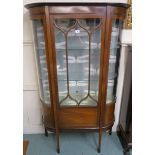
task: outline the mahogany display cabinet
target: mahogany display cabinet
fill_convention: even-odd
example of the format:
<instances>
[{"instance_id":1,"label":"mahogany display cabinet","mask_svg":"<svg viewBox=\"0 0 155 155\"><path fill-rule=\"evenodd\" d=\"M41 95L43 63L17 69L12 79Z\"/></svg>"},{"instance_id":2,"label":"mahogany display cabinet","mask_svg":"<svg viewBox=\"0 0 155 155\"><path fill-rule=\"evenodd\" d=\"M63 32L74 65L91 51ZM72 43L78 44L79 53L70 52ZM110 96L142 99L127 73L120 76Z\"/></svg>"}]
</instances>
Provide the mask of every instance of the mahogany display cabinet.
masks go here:
<instances>
[{"instance_id":1,"label":"mahogany display cabinet","mask_svg":"<svg viewBox=\"0 0 155 155\"><path fill-rule=\"evenodd\" d=\"M40 94L40 100L43 106L43 121L45 129L45 135L49 131L56 132L57 152L60 152L59 143L59 133L62 131L98 131L99 135L98 148L98 152L100 152L101 142L101 136L103 131L111 132L114 121L115 120L114 113L116 98L116 92L118 72L120 51L120 34L126 14L127 4L89 3L35 3L24 6L29 9L31 18L33 23L36 54L38 70Z\"/></svg>"}]
</instances>

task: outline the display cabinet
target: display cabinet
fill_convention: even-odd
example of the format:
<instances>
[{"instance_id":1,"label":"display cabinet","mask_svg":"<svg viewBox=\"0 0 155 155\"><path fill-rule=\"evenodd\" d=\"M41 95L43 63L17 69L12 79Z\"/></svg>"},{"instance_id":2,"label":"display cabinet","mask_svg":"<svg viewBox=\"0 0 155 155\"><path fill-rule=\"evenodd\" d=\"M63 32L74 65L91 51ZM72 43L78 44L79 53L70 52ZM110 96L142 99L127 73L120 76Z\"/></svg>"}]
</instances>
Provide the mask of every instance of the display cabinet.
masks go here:
<instances>
[{"instance_id":1,"label":"display cabinet","mask_svg":"<svg viewBox=\"0 0 155 155\"><path fill-rule=\"evenodd\" d=\"M100 3L96 4L78 3L68 3L64 4L60 3L37 3L25 5L30 11L30 15L33 23L34 31L34 36L38 70L40 94L40 100L43 106L43 121L45 129L45 134L47 135L49 131L55 132L57 141L57 152L59 152L59 133L66 130L77 131L98 131L99 137L98 152L100 152L101 140L101 135L103 131L109 131L110 134L115 119L114 116L114 111L116 99L116 92L120 50L120 33L123 25L123 21L126 15L127 4L114 4Z\"/></svg>"}]
</instances>

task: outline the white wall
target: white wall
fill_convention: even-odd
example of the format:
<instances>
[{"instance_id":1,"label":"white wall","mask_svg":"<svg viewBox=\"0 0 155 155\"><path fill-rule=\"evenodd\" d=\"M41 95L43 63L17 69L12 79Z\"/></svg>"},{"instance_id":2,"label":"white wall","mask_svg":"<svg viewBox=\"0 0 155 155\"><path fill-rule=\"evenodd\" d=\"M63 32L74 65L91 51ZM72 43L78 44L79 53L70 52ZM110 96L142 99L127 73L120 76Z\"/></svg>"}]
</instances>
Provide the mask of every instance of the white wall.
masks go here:
<instances>
[{"instance_id":1,"label":"white wall","mask_svg":"<svg viewBox=\"0 0 155 155\"><path fill-rule=\"evenodd\" d=\"M39 100L38 83L36 67L35 60L35 55L33 39L32 32L32 24L29 18L29 16L28 12L24 7L23 14L23 26L24 24L23 31L23 81L23 124L24 134L29 133L40 133L44 132L42 123L41 119L42 115L41 104ZM122 36L122 40L123 46L121 54L120 68L119 71L119 80L117 90L117 101L115 111L115 118L116 120L112 131L116 131L116 127L118 123L119 113L120 109L121 97L122 88L124 73L125 63L125 47L127 43L131 43L131 31L123 31ZM24 0L24 4L28 3L28 1L35 2L39 0ZM113 2L127 2L127 0L119 0L115 1L113 0ZM44 1L45 2L47 0L42 0L42 2ZM108 1L112 2L111 0Z\"/></svg>"},{"instance_id":2,"label":"white wall","mask_svg":"<svg viewBox=\"0 0 155 155\"><path fill-rule=\"evenodd\" d=\"M43 129L41 119L41 105L39 99L38 85L37 80L38 82L37 76L35 59L34 46L32 32L32 24L30 19L29 18L28 10L24 9L23 24L23 34L24 38L23 39L23 72L23 129L25 134L28 133L39 133L43 132Z\"/></svg>"}]
</instances>

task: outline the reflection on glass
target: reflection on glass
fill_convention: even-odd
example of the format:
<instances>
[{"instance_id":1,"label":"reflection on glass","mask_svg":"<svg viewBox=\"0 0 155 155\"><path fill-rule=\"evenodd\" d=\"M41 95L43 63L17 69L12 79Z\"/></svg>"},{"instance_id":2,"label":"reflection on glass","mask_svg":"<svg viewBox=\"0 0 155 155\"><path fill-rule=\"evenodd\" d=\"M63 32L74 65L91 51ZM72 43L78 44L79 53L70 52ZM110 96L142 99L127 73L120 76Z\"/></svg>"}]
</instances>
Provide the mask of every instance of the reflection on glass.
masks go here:
<instances>
[{"instance_id":1,"label":"reflection on glass","mask_svg":"<svg viewBox=\"0 0 155 155\"><path fill-rule=\"evenodd\" d=\"M70 95L78 101L78 102L86 96L87 96L88 92L88 70L86 70L89 66L89 38L88 34L85 30L78 26L75 27L77 28L72 29L69 31L67 39L68 58L68 65L69 83L69 87ZM77 33L76 34L76 30L78 30L81 32Z\"/></svg>"},{"instance_id":2,"label":"reflection on glass","mask_svg":"<svg viewBox=\"0 0 155 155\"><path fill-rule=\"evenodd\" d=\"M61 104L61 106L76 106L77 104L74 100L69 97L68 97L64 100L63 101Z\"/></svg>"},{"instance_id":3,"label":"reflection on glass","mask_svg":"<svg viewBox=\"0 0 155 155\"><path fill-rule=\"evenodd\" d=\"M115 99L112 92L113 92L114 82L114 80L108 80L107 94L107 103L110 103Z\"/></svg>"},{"instance_id":4,"label":"reflection on glass","mask_svg":"<svg viewBox=\"0 0 155 155\"><path fill-rule=\"evenodd\" d=\"M65 38L64 33L63 33L57 28L55 28L55 34L56 50L57 48L56 52L56 56L57 68L57 73L58 85L59 101L61 101L66 97L68 92L67 91L67 74L66 70L67 72L66 65L66 50L65 43L66 45Z\"/></svg>"},{"instance_id":5,"label":"reflection on glass","mask_svg":"<svg viewBox=\"0 0 155 155\"><path fill-rule=\"evenodd\" d=\"M98 100L98 94L99 84L99 80L100 64L100 54L101 46L100 48L101 44L101 29L99 28L97 28L91 36L91 43L90 64L90 94L97 102Z\"/></svg>"},{"instance_id":6,"label":"reflection on glass","mask_svg":"<svg viewBox=\"0 0 155 155\"><path fill-rule=\"evenodd\" d=\"M46 59L45 48L45 44L43 28L43 21L41 20L33 20L34 33L35 39L36 52L37 58L38 67L40 88L40 96L43 102L47 104L50 104L50 99L49 84L48 77L47 66Z\"/></svg>"},{"instance_id":7,"label":"reflection on glass","mask_svg":"<svg viewBox=\"0 0 155 155\"><path fill-rule=\"evenodd\" d=\"M99 75L100 65L100 53L101 39L100 32L101 34L100 28L96 27L100 24L100 19L81 19L77 20L73 19L55 19L55 39L57 70L58 81L59 101L60 105L67 106L71 105L74 106L78 105L81 106L85 105L89 106L97 106L98 96Z\"/></svg>"},{"instance_id":8,"label":"reflection on glass","mask_svg":"<svg viewBox=\"0 0 155 155\"><path fill-rule=\"evenodd\" d=\"M55 22L56 25L60 28L65 31L68 31L71 27L75 25L76 20L74 19L56 19Z\"/></svg>"},{"instance_id":9,"label":"reflection on glass","mask_svg":"<svg viewBox=\"0 0 155 155\"><path fill-rule=\"evenodd\" d=\"M96 18L94 19L95 18L91 19L92 18L88 19L79 19L79 21L80 25L89 31L89 32L94 31L95 28L100 24L101 20Z\"/></svg>"},{"instance_id":10,"label":"reflection on glass","mask_svg":"<svg viewBox=\"0 0 155 155\"><path fill-rule=\"evenodd\" d=\"M111 40L110 51L109 66L108 79L107 96L107 104L110 103L115 100L116 90L117 81L118 73L119 60L120 50L120 32L122 28L122 26L123 24L121 20L115 19L117 20L113 20L112 27Z\"/></svg>"}]
</instances>

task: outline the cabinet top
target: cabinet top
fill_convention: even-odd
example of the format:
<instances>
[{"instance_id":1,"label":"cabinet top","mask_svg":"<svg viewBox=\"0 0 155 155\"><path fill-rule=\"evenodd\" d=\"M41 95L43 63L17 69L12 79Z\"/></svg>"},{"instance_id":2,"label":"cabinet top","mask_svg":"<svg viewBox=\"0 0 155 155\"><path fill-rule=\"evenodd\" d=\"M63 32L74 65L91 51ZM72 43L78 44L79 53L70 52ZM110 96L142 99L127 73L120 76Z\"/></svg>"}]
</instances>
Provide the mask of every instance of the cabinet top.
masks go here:
<instances>
[{"instance_id":1,"label":"cabinet top","mask_svg":"<svg viewBox=\"0 0 155 155\"><path fill-rule=\"evenodd\" d=\"M129 6L129 4L123 3L75 3L67 2L69 3L64 2L66 3L34 3L26 4L25 6L27 9L35 7L48 6L112 6L123 7L128 8Z\"/></svg>"}]
</instances>

